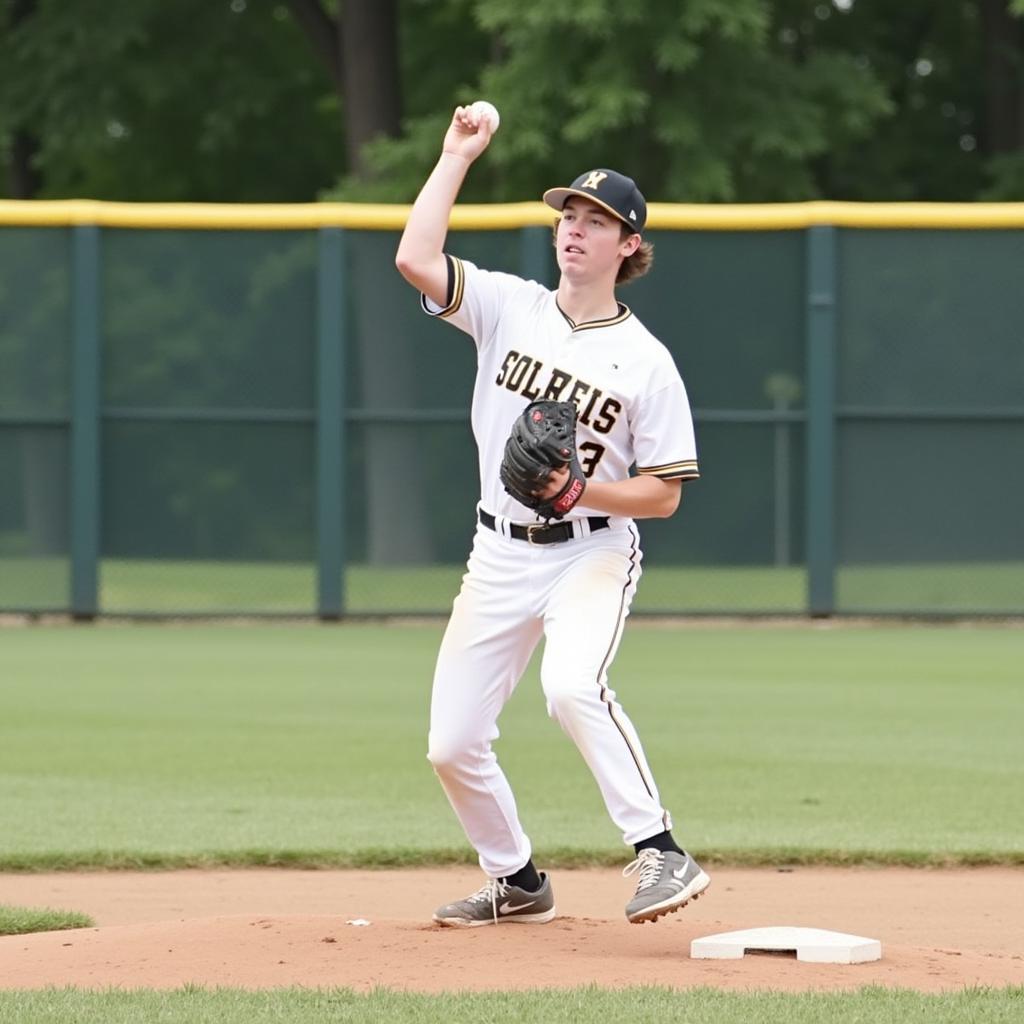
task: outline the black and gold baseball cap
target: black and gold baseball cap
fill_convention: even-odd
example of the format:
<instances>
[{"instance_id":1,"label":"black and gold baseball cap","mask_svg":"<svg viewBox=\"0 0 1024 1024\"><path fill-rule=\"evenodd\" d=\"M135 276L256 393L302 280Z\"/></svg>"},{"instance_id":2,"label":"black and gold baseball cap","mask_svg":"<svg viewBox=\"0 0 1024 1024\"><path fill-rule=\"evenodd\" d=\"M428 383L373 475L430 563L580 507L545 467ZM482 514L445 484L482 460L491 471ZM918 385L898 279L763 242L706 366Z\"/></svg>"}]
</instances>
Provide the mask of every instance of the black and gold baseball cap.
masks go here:
<instances>
[{"instance_id":1,"label":"black and gold baseball cap","mask_svg":"<svg viewBox=\"0 0 1024 1024\"><path fill-rule=\"evenodd\" d=\"M543 193L543 201L560 212L569 196L576 195L586 198L603 207L638 233L642 232L646 221L646 202L633 179L611 169L601 168L585 172L575 179L570 186L549 189Z\"/></svg>"}]
</instances>

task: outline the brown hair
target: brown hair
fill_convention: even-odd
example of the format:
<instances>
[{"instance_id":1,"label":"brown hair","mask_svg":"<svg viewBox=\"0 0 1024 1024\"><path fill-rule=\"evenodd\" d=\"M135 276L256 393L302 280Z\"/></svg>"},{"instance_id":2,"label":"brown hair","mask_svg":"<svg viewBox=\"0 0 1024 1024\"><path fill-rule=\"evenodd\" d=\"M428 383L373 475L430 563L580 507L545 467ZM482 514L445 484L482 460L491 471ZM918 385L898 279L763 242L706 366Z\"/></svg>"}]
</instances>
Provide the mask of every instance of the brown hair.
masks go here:
<instances>
[{"instance_id":1,"label":"brown hair","mask_svg":"<svg viewBox=\"0 0 1024 1024\"><path fill-rule=\"evenodd\" d=\"M644 276L651 269L654 259L654 247L652 242L642 241L634 253L623 260L617 272L615 285L625 284ZM625 222L621 222L620 229L620 242L635 234ZM553 228L553 245L557 245L557 230L561 218L556 218Z\"/></svg>"},{"instance_id":2,"label":"brown hair","mask_svg":"<svg viewBox=\"0 0 1024 1024\"><path fill-rule=\"evenodd\" d=\"M624 259L619 268L616 278L616 284L626 284L645 275L651 269L654 259L654 247L652 242L642 240L636 251ZM624 241L634 233L624 221L621 226L620 241Z\"/></svg>"}]
</instances>

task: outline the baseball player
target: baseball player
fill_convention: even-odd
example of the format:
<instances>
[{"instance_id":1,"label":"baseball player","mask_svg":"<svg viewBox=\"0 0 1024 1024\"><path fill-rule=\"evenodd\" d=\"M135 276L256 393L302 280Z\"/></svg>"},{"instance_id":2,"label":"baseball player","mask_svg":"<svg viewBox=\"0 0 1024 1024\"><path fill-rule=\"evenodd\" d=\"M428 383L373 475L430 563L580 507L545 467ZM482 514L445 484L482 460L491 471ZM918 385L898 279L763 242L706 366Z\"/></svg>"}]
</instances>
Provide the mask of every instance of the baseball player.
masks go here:
<instances>
[{"instance_id":1,"label":"baseball player","mask_svg":"<svg viewBox=\"0 0 1024 1024\"><path fill-rule=\"evenodd\" d=\"M609 815L636 856L622 874L637 876L635 893L625 909L629 922L652 921L681 907L707 889L711 879L677 843L637 733L609 684L608 674L639 579L642 554L635 519L672 516L680 503L682 482L699 476L688 395L670 354L616 297L615 286L647 272L653 248L642 240L646 202L631 179L610 169L588 170L567 187L549 189L542 198L559 213L554 236L560 279L556 292L509 274L487 271L444 251L449 215L470 166L491 142L492 122L469 107L457 107L445 136L441 156L414 203L397 251L396 266L420 294L424 311L449 321L474 339L479 361L470 417L478 448L481 492L472 552L438 655L432 689L428 757L488 879L477 892L437 909L433 920L451 926L549 922L556 915L551 880L536 868L512 791L492 749L499 715L543 636L541 680L549 714L576 744L598 785ZM503 487L505 451L513 423L535 402L571 402L577 419L575 457L582 479L570 489L571 465L554 468L529 504L548 499L543 518ZM555 514L550 500L566 495Z\"/></svg>"}]
</instances>

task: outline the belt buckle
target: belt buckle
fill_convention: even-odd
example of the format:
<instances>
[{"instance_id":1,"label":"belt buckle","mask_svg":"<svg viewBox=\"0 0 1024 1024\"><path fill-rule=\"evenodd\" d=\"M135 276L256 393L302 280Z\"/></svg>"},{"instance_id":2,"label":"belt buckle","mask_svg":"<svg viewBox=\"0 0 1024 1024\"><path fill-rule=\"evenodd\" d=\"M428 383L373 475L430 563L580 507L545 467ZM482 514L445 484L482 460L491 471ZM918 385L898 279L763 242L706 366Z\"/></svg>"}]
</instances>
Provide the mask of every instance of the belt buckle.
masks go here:
<instances>
[{"instance_id":1,"label":"belt buckle","mask_svg":"<svg viewBox=\"0 0 1024 1024\"><path fill-rule=\"evenodd\" d=\"M540 545L542 542L534 540L534 532L546 529L545 524L530 524L526 526L527 542L533 545Z\"/></svg>"}]
</instances>

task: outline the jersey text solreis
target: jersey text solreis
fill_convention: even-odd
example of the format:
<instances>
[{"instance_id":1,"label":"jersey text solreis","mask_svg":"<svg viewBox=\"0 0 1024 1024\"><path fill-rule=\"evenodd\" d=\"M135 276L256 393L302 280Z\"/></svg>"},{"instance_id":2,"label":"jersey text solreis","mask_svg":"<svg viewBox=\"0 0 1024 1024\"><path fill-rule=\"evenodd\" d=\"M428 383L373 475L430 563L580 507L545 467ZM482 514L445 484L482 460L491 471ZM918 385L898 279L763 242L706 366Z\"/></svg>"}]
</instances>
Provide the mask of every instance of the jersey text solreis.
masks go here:
<instances>
[{"instance_id":1,"label":"jersey text solreis","mask_svg":"<svg viewBox=\"0 0 1024 1024\"><path fill-rule=\"evenodd\" d=\"M510 349L503 360L495 384L515 393L521 394L530 401L548 400L573 402L579 411L579 422L598 433L606 434L611 431L622 408L621 401L605 395L603 391L565 371L555 368L545 372L543 361Z\"/></svg>"}]
</instances>

